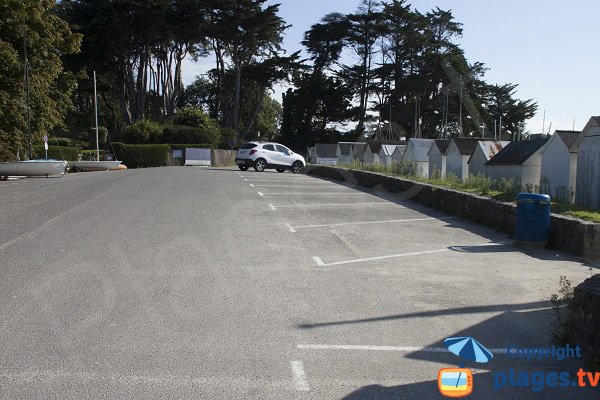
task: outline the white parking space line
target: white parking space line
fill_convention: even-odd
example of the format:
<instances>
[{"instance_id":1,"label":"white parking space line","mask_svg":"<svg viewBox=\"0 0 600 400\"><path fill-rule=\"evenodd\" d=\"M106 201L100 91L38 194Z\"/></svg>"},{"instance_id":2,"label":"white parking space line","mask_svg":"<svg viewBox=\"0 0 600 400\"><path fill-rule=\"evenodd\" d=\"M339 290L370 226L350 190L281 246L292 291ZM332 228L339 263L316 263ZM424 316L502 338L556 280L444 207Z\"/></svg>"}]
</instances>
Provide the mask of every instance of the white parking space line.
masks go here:
<instances>
[{"instance_id":1,"label":"white parking space line","mask_svg":"<svg viewBox=\"0 0 600 400\"><path fill-rule=\"evenodd\" d=\"M259 191L260 192L257 192L259 196L263 197L263 193Z\"/></svg>"},{"instance_id":2,"label":"white parking space line","mask_svg":"<svg viewBox=\"0 0 600 400\"><path fill-rule=\"evenodd\" d=\"M323 260L319 257L313 256L315 257L312 257L315 262L317 265L318 266L326 266L326 264L322 261Z\"/></svg>"},{"instance_id":3,"label":"white parking space line","mask_svg":"<svg viewBox=\"0 0 600 400\"><path fill-rule=\"evenodd\" d=\"M328 224L301 225L299 226L293 226L294 229L307 228L311 228L328 227L335 226L358 225L374 224L393 223L404 222L423 221L440 220L455 219L458 217L442 217L440 218L429 217L425 218L401 219L399 219L374 221L358 222L334 223Z\"/></svg>"},{"instance_id":4,"label":"white parking space line","mask_svg":"<svg viewBox=\"0 0 600 400\"><path fill-rule=\"evenodd\" d=\"M316 185L310 184L269 184L265 185L261 184L253 185L253 186L270 187L288 187L305 188L303 187L312 188L320 188L318 187L327 188L347 188L347 187L334 184L323 185L323 184Z\"/></svg>"},{"instance_id":5,"label":"white parking space line","mask_svg":"<svg viewBox=\"0 0 600 400\"><path fill-rule=\"evenodd\" d=\"M247 182L248 180L249 179L245 179L243 180Z\"/></svg>"},{"instance_id":6,"label":"white parking space line","mask_svg":"<svg viewBox=\"0 0 600 400\"><path fill-rule=\"evenodd\" d=\"M288 223L286 223L287 228L288 228L291 233L295 233L297 231Z\"/></svg>"},{"instance_id":7,"label":"white parking space line","mask_svg":"<svg viewBox=\"0 0 600 400\"><path fill-rule=\"evenodd\" d=\"M450 351L446 348L430 347L402 346L384 346L362 345L331 345L299 344L296 348L308 350L344 350L367 351L384 351L407 352L441 352L446 353ZM507 354L508 352L506 348L493 348L489 349L492 353L503 354Z\"/></svg>"},{"instance_id":8,"label":"white parking space line","mask_svg":"<svg viewBox=\"0 0 600 400\"><path fill-rule=\"evenodd\" d=\"M392 205L402 207L402 208L407 208L396 203L390 202L360 202L358 203L339 203L335 204L331 203L309 204L282 205L276 205L272 206L277 209L278 208L284 208L307 207L326 207L333 206L338 207L349 206L376 205L384 205L388 206Z\"/></svg>"},{"instance_id":9,"label":"white parking space line","mask_svg":"<svg viewBox=\"0 0 600 400\"><path fill-rule=\"evenodd\" d=\"M269 204L269 207L274 211L276 211L276 208L272 205L274 204Z\"/></svg>"},{"instance_id":10,"label":"white parking space line","mask_svg":"<svg viewBox=\"0 0 600 400\"><path fill-rule=\"evenodd\" d=\"M310 184L327 184L330 182L326 182L314 180L266 180L268 179L263 180L249 179L248 181L255 184Z\"/></svg>"},{"instance_id":11,"label":"white parking space line","mask_svg":"<svg viewBox=\"0 0 600 400\"><path fill-rule=\"evenodd\" d=\"M333 266L372 261L387 259L421 255L438 253L445 252L452 250L459 250L461 246L449 246L449 247L441 249L423 251L419 252L413 252L396 254L372 257L349 260L329 263L324 263L321 259L317 257L313 257L313 260L316 262L317 266ZM481 246L497 246L504 245L507 243L486 243L480 244L469 245L469 247L474 246L480 247Z\"/></svg>"},{"instance_id":12,"label":"white parking space line","mask_svg":"<svg viewBox=\"0 0 600 400\"><path fill-rule=\"evenodd\" d=\"M303 363L300 361L292 361L290 362L293 374L294 385L298 391L309 391L310 389L306 376Z\"/></svg>"},{"instance_id":13,"label":"white parking space line","mask_svg":"<svg viewBox=\"0 0 600 400\"><path fill-rule=\"evenodd\" d=\"M250 184L250 187L255 187L255 185L254 184Z\"/></svg>"},{"instance_id":14,"label":"white parking space line","mask_svg":"<svg viewBox=\"0 0 600 400\"><path fill-rule=\"evenodd\" d=\"M274 193L276 192L273 192L269 193L262 193L265 195L374 195L370 193L345 192L280 192Z\"/></svg>"}]
</instances>

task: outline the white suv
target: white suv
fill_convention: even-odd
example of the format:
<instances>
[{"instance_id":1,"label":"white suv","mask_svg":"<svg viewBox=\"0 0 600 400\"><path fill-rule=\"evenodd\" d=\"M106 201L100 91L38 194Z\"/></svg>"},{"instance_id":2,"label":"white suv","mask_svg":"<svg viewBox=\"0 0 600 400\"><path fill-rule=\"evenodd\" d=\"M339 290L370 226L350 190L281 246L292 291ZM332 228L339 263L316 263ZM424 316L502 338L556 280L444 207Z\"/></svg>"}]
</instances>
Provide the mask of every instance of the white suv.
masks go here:
<instances>
[{"instance_id":1,"label":"white suv","mask_svg":"<svg viewBox=\"0 0 600 400\"><path fill-rule=\"evenodd\" d=\"M281 173L288 169L295 173L299 173L306 164L305 159L300 155L295 153L286 147L278 143L246 142L239 149L235 160L240 170L245 171L252 166L256 171L261 172L268 168L273 168Z\"/></svg>"}]
</instances>

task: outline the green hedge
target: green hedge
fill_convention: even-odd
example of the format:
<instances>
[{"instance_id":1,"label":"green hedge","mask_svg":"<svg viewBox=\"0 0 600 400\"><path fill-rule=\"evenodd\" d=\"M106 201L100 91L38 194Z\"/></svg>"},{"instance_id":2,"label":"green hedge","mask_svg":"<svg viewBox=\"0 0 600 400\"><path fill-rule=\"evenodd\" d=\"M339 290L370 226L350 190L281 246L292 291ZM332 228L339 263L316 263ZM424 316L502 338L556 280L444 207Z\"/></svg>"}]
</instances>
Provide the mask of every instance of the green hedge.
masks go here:
<instances>
[{"instance_id":1,"label":"green hedge","mask_svg":"<svg viewBox=\"0 0 600 400\"><path fill-rule=\"evenodd\" d=\"M140 144L153 143L161 143L163 131L162 125L148 120L141 120L125 128L121 134L122 139L130 143Z\"/></svg>"},{"instance_id":2,"label":"green hedge","mask_svg":"<svg viewBox=\"0 0 600 400\"><path fill-rule=\"evenodd\" d=\"M173 125L171 126L166 126L163 131L163 142L166 143L180 144L193 143L203 143L210 144L211 149L219 143L220 135L218 129L202 127L194 127Z\"/></svg>"},{"instance_id":3,"label":"green hedge","mask_svg":"<svg viewBox=\"0 0 600 400\"><path fill-rule=\"evenodd\" d=\"M169 145L165 144L133 145L120 143L114 143L113 146L116 158L121 161L129 168L157 167L162 166L166 166L169 160Z\"/></svg>"},{"instance_id":4,"label":"green hedge","mask_svg":"<svg viewBox=\"0 0 600 400\"><path fill-rule=\"evenodd\" d=\"M78 149L74 147L58 146L48 146L48 158L70 161L78 161ZM45 150L43 145L37 145L32 148L34 154L34 158L45 158Z\"/></svg>"},{"instance_id":5,"label":"green hedge","mask_svg":"<svg viewBox=\"0 0 600 400\"><path fill-rule=\"evenodd\" d=\"M214 148L215 146L208 143L204 143L206 144L169 144L171 150L184 150L187 148Z\"/></svg>"}]
</instances>

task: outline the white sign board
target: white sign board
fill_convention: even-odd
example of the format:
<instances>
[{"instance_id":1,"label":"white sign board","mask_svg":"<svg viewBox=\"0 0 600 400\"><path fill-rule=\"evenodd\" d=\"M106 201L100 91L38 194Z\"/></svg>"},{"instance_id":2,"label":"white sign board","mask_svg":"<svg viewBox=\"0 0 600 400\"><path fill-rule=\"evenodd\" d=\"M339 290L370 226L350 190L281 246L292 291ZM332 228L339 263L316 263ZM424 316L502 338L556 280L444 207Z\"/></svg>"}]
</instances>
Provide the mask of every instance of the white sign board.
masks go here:
<instances>
[{"instance_id":1,"label":"white sign board","mask_svg":"<svg viewBox=\"0 0 600 400\"><path fill-rule=\"evenodd\" d=\"M185 166L211 166L211 149L199 148L185 148Z\"/></svg>"},{"instance_id":2,"label":"white sign board","mask_svg":"<svg viewBox=\"0 0 600 400\"><path fill-rule=\"evenodd\" d=\"M318 164L325 165L336 165L337 163L337 158L322 157L318 157Z\"/></svg>"},{"instance_id":3,"label":"white sign board","mask_svg":"<svg viewBox=\"0 0 600 400\"><path fill-rule=\"evenodd\" d=\"M172 151L172 157L175 158L183 158L183 150L178 150L176 149Z\"/></svg>"}]
</instances>

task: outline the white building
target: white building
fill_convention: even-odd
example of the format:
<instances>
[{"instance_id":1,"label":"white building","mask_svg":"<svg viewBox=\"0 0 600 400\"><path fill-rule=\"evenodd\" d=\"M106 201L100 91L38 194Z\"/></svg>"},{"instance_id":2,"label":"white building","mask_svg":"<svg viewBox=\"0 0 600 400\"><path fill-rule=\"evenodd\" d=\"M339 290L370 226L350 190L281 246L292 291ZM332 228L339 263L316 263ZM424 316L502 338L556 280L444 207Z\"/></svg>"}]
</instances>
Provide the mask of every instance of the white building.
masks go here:
<instances>
[{"instance_id":1,"label":"white building","mask_svg":"<svg viewBox=\"0 0 600 400\"><path fill-rule=\"evenodd\" d=\"M427 155L429 159L429 167L428 177L436 177L446 178L446 153L448 148L450 144L450 140L434 140L429 150Z\"/></svg>"},{"instance_id":2,"label":"white building","mask_svg":"<svg viewBox=\"0 0 600 400\"><path fill-rule=\"evenodd\" d=\"M382 144L379 153L379 162L382 164L387 165L391 165L393 160L392 161L392 157L397 145L389 144Z\"/></svg>"},{"instance_id":3,"label":"white building","mask_svg":"<svg viewBox=\"0 0 600 400\"><path fill-rule=\"evenodd\" d=\"M528 187L532 189L539 187L541 172L541 158L540 149L548 140L548 138L522 141L514 141L509 143L489 161L485 164L486 168L486 175L494 179L499 180L503 178L515 180L524 189Z\"/></svg>"},{"instance_id":4,"label":"white building","mask_svg":"<svg viewBox=\"0 0 600 400\"><path fill-rule=\"evenodd\" d=\"M453 174L463 181L469 177L469 167L468 162L475 149L478 145L479 139L463 138L454 138L448 148L446 154L446 171L447 175Z\"/></svg>"},{"instance_id":5,"label":"white building","mask_svg":"<svg viewBox=\"0 0 600 400\"><path fill-rule=\"evenodd\" d=\"M333 144L315 143L315 163L323 165L337 165L337 152L338 144Z\"/></svg>"},{"instance_id":6,"label":"white building","mask_svg":"<svg viewBox=\"0 0 600 400\"><path fill-rule=\"evenodd\" d=\"M402 161L403 156L406 149L406 145L396 145L396 147L392 155L392 163L395 164L400 164Z\"/></svg>"},{"instance_id":7,"label":"white building","mask_svg":"<svg viewBox=\"0 0 600 400\"><path fill-rule=\"evenodd\" d=\"M591 118L579 136L575 145L570 152L577 152L577 166L575 194L575 203L590 208L600 210L600 117L596 116Z\"/></svg>"},{"instance_id":8,"label":"white building","mask_svg":"<svg viewBox=\"0 0 600 400\"><path fill-rule=\"evenodd\" d=\"M476 144L478 144L468 161L468 170L470 175L477 175L481 174L485 175L486 171L485 164L491 159L505 146L511 142L507 141L481 140Z\"/></svg>"},{"instance_id":9,"label":"white building","mask_svg":"<svg viewBox=\"0 0 600 400\"><path fill-rule=\"evenodd\" d=\"M402 162L408 162L416 164L416 175L427 178L429 175L429 163L428 152L434 140L432 139L421 139L409 138L402 160Z\"/></svg>"},{"instance_id":10,"label":"white building","mask_svg":"<svg viewBox=\"0 0 600 400\"><path fill-rule=\"evenodd\" d=\"M362 151L364 155L364 147L367 143L359 142L339 142L337 150L337 162L349 164L358 159L358 153Z\"/></svg>"},{"instance_id":11,"label":"white building","mask_svg":"<svg viewBox=\"0 0 600 400\"><path fill-rule=\"evenodd\" d=\"M364 163L369 164L378 164L379 162L379 154L381 147L381 142L373 141L369 142L368 142L365 150L364 157Z\"/></svg>"},{"instance_id":12,"label":"white building","mask_svg":"<svg viewBox=\"0 0 600 400\"><path fill-rule=\"evenodd\" d=\"M571 150L575 144L581 132L577 131L569 131L557 130L539 152L542 156L541 167L540 191L549 195L553 198L567 202L571 202L574 196L577 165L577 153L571 153Z\"/></svg>"}]
</instances>

